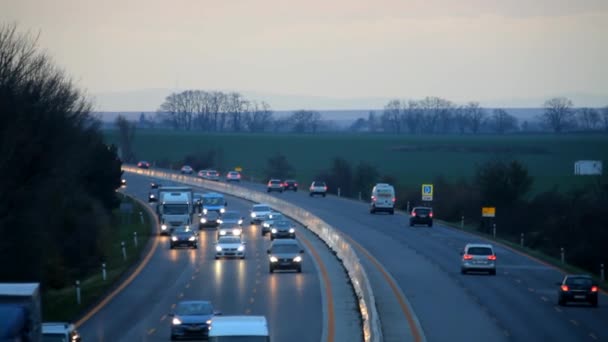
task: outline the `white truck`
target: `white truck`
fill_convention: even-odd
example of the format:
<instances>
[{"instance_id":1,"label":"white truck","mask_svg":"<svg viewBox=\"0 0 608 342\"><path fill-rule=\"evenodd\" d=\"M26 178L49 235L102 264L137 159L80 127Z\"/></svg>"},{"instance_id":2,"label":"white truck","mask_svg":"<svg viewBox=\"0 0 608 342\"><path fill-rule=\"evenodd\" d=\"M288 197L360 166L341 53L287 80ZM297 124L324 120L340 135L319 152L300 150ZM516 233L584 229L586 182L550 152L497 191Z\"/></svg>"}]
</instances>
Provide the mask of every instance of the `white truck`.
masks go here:
<instances>
[{"instance_id":1,"label":"white truck","mask_svg":"<svg viewBox=\"0 0 608 342\"><path fill-rule=\"evenodd\" d=\"M0 341L20 341L42 342L41 301L40 287L39 283L0 283Z\"/></svg>"},{"instance_id":2,"label":"white truck","mask_svg":"<svg viewBox=\"0 0 608 342\"><path fill-rule=\"evenodd\" d=\"M173 186L171 187L163 187L159 188L158 193L157 213L161 224L161 234L170 234L176 227L191 225L195 206L193 202L193 190L189 187L183 187Z\"/></svg>"},{"instance_id":3,"label":"white truck","mask_svg":"<svg viewBox=\"0 0 608 342\"><path fill-rule=\"evenodd\" d=\"M385 183L378 183L373 187L371 196L370 207L370 213L374 214L377 212L385 211L392 215L394 214L394 208L396 200L394 187L392 185Z\"/></svg>"}]
</instances>

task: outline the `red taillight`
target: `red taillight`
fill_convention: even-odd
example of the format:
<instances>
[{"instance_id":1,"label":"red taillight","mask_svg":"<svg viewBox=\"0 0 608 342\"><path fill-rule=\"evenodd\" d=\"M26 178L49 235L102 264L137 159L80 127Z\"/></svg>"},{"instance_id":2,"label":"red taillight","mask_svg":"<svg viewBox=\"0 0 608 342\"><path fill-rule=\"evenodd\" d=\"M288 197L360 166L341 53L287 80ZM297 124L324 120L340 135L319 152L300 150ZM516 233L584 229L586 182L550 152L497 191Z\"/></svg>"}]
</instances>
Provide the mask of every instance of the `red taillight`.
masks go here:
<instances>
[{"instance_id":1,"label":"red taillight","mask_svg":"<svg viewBox=\"0 0 608 342\"><path fill-rule=\"evenodd\" d=\"M433 213L431 211L429 214L429 217L433 218L431 217L433 217Z\"/></svg>"},{"instance_id":2,"label":"red taillight","mask_svg":"<svg viewBox=\"0 0 608 342\"><path fill-rule=\"evenodd\" d=\"M591 288L591 292L598 292L598 286L592 286Z\"/></svg>"},{"instance_id":3,"label":"red taillight","mask_svg":"<svg viewBox=\"0 0 608 342\"><path fill-rule=\"evenodd\" d=\"M237 178L239 178L240 180L241 177L240 173L239 175L238 173Z\"/></svg>"},{"instance_id":4,"label":"red taillight","mask_svg":"<svg viewBox=\"0 0 608 342\"><path fill-rule=\"evenodd\" d=\"M416 212L414 211L413 211L410 213L412 214L410 215L415 217L416 216Z\"/></svg>"},{"instance_id":5,"label":"red taillight","mask_svg":"<svg viewBox=\"0 0 608 342\"><path fill-rule=\"evenodd\" d=\"M392 199L392 202L396 202L396 198L394 196Z\"/></svg>"},{"instance_id":6,"label":"red taillight","mask_svg":"<svg viewBox=\"0 0 608 342\"><path fill-rule=\"evenodd\" d=\"M324 186L324 190L327 191L328 187L327 189L327 186Z\"/></svg>"},{"instance_id":7,"label":"red taillight","mask_svg":"<svg viewBox=\"0 0 608 342\"><path fill-rule=\"evenodd\" d=\"M463 259L466 260L472 260L473 258L473 256L468 254L464 254Z\"/></svg>"},{"instance_id":8,"label":"red taillight","mask_svg":"<svg viewBox=\"0 0 608 342\"><path fill-rule=\"evenodd\" d=\"M488 260L494 261L496 260L496 256L494 255L489 255L488 258Z\"/></svg>"},{"instance_id":9,"label":"red taillight","mask_svg":"<svg viewBox=\"0 0 608 342\"><path fill-rule=\"evenodd\" d=\"M375 201L376 199L376 197L375 196L371 196L372 201Z\"/></svg>"},{"instance_id":10,"label":"red taillight","mask_svg":"<svg viewBox=\"0 0 608 342\"><path fill-rule=\"evenodd\" d=\"M569 287L566 285L561 285L561 289L564 293L565 292L569 291Z\"/></svg>"},{"instance_id":11,"label":"red taillight","mask_svg":"<svg viewBox=\"0 0 608 342\"><path fill-rule=\"evenodd\" d=\"M297 187L299 185L296 183L293 185Z\"/></svg>"},{"instance_id":12,"label":"red taillight","mask_svg":"<svg viewBox=\"0 0 608 342\"><path fill-rule=\"evenodd\" d=\"M270 181L267 186L269 186L270 187L272 183Z\"/></svg>"}]
</instances>

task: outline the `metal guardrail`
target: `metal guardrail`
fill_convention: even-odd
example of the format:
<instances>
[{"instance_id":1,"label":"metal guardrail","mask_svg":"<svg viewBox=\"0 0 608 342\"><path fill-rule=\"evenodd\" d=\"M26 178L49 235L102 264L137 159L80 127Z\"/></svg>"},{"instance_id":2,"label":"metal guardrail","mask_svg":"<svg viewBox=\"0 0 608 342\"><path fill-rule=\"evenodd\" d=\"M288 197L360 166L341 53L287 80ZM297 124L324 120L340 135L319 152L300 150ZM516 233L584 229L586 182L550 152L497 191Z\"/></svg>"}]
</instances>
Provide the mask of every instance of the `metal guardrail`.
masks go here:
<instances>
[{"instance_id":1,"label":"metal guardrail","mask_svg":"<svg viewBox=\"0 0 608 342\"><path fill-rule=\"evenodd\" d=\"M285 201L258 191L254 191L237 185L206 180L196 177L159 170L142 169L135 167L123 165L122 169L127 172L175 181L195 186L199 186L255 202L268 204L274 209L291 217L299 222L325 242L343 264L359 301L360 312L363 324L363 336L365 342L383 342L380 320L375 303L375 298L366 273L354 249L346 240L339 231L313 214Z\"/></svg>"}]
</instances>

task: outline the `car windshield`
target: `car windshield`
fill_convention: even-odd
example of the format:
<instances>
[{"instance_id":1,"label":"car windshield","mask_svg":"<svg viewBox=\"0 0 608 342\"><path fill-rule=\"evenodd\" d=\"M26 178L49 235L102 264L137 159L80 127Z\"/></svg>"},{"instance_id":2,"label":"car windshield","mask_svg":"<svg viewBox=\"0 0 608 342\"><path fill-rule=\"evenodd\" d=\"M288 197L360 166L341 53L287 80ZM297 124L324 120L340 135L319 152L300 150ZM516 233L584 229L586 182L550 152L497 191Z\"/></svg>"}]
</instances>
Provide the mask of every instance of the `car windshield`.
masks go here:
<instances>
[{"instance_id":1,"label":"car windshield","mask_svg":"<svg viewBox=\"0 0 608 342\"><path fill-rule=\"evenodd\" d=\"M276 223L275 221L274 227L279 228L289 228L291 227L291 223L288 221L277 221Z\"/></svg>"},{"instance_id":2,"label":"car windshield","mask_svg":"<svg viewBox=\"0 0 608 342\"><path fill-rule=\"evenodd\" d=\"M224 236L219 238L218 243L223 244L240 244L241 242L240 238L238 237L226 236Z\"/></svg>"},{"instance_id":3,"label":"car windshield","mask_svg":"<svg viewBox=\"0 0 608 342\"><path fill-rule=\"evenodd\" d=\"M42 342L68 342L65 334L47 333L43 333L42 340Z\"/></svg>"},{"instance_id":4,"label":"car windshield","mask_svg":"<svg viewBox=\"0 0 608 342\"><path fill-rule=\"evenodd\" d=\"M279 245L276 245L271 247L271 253L277 254L288 253L298 253L300 249L298 245L292 244L283 244Z\"/></svg>"},{"instance_id":5,"label":"car windshield","mask_svg":"<svg viewBox=\"0 0 608 342\"><path fill-rule=\"evenodd\" d=\"M418 214L422 215L426 215L431 211L428 209L420 208L416 208L414 211Z\"/></svg>"},{"instance_id":6,"label":"car windshield","mask_svg":"<svg viewBox=\"0 0 608 342\"><path fill-rule=\"evenodd\" d=\"M173 215L177 215L188 214L188 205L186 204L164 204L163 207L163 212L164 214Z\"/></svg>"},{"instance_id":7,"label":"car windshield","mask_svg":"<svg viewBox=\"0 0 608 342\"><path fill-rule=\"evenodd\" d=\"M189 166L183 166L183 169L193 169Z\"/></svg>"},{"instance_id":8,"label":"car windshield","mask_svg":"<svg viewBox=\"0 0 608 342\"><path fill-rule=\"evenodd\" d=\"M214 337L209 337L209 341L212 342L268 342L270 341L269 337L265 336L212 336Z\"/></svg>"},{"instance_id":9,"label":"car windshield","mask_svg":"<svg viewBox=\"0 0 608 342\"><path fill-rule=\"evenodd\" d=\"M240 217L238 213L234 212L227 212L222 215L222 220L226 220L224 221L231 220L236 220L240 219Z\"/></svg>"},{"instance_id":10,"label":"car windshield","mask_svg":"<svg viewBox=\"0 0 608 342\"><path fill-rule=\"evenodd\" d=\"M215 219L219 218L219 213L215 211L210 211L204 216L208 219Z\"/></svg>"},{"instance_id":11,"label":"car windshield","mask_svg":"<svg viewBox=\"0 0 608 342\"><path fill-rule=\"evenodd\" d=\"M177 234L192 234L192 230L189 228L182 227L178 227L174 229L174 232Z\"/></svg>"},{"instance_id":12,"label":"car windshield","mask_svg":"<svg viewBox=\"0 0 608 342\"><path fill-rule=\"evenodd\" d=\"M268 218L272 220L279 220L283 218L284 216L280 213L274 213L270 214Z\"/></svg>"},{"instance_id":13,"label":"car windshield","mask_svg":"<svg viewBox=\"0 0 608 342\"><path fill-rule=\"evenodd\" d=\"M218 174L218 172L216 171L210 171L209 170L208 175L213 176L217 176Z\"/></svg>"},{"instance_id":14,"label":"car windshield","mask_svg":"<svg viewBox=\"0 0 608 342\"><path fill-rule=\"evenodd\" d=\"M568 285L587 286L591 286L593 282L590 278L584 277L568 277L566 281L567 286Z\"/></svg>"},{"instance_id":15,"label":"car windshield","mask_svg":"<svg viewBox=\"0 0 608 342\"><path fill-rule=\"evenodd\" d=\"M480 255L484 256L488 255L492 255L492 249L487 247L470 247L468 250L468 254L475 255Z\"/></svg>"},{"instance_id":16,"label":"car windshield","mask_svg":"<svg viewBox=\"0 0 608 342\"><path fill-rule=\"evenodd\" d=\"M224 200L223 197L204 197L203 200L203 204L206 205L222 205L224 204Z\"/></svg>"},{"instance_id":17,"label":"car windshield","mask_svg":"<svg viewBox=\"0 0 608 342\"><path fill-rule=\"evenodd\" d=\"M270 207L266 206L255 206L254 208L253 206L253 211L256 212L263 212L270 211Z\"/></svg>"},{"instance_id":18,"label":"car windshield","mask_svg":"<svg viewBox=\"0 0 608 342\"><path fill-rule=\"evenodd\" d=\"M213 314L213 308L210 303L206 302L189 302L183 303L183 302L178 304L176 311L177 315L209 315Z\"/></svg>"},{"instance_id":19,"label":"car windshield","mask_svg":"<svg viewBox=\"0 0 608 342\"><path fill-rule=\"evenodd\" d=\"M312 184L314 185L312 186L321 187L325 186L325 183L323 182L316 182Z\"/></svg>"},{"instance_id":20,"label":"car windshield","mask_svg":"<svg viewBox=\"0 0 608 342\"><path fill-rule=\"evenodd\" d=\"M277 180L273 180L272 179L271 184L276 184L274 185L278 184L281 184L281 181Z\"/></svg>"}]
</instances>

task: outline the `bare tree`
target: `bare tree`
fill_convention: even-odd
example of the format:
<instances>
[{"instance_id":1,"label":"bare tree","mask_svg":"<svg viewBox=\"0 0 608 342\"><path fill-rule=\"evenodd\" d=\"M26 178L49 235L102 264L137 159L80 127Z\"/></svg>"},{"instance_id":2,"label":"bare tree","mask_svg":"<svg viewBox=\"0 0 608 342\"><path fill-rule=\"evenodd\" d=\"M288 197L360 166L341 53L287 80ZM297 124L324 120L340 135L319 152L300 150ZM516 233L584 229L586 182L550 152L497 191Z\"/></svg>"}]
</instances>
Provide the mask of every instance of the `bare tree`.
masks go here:
<instances>
[{"instance_id":1,"label":"bare tree","mask_svg":"<svg viewBox=\"0 0 608 342\"><path fill-rule=\"evenodd\" d=\"M266 102L262 102L258 106L258 103L254 101L249 103L248 114L249 112L249 120L248 127L251 132L263 132L267 129L270 129L273 119L273 113L270 109L270 106Z\"/></svg>"},{"instance_id":2,"label":"bare tree","mask_svg":"<svg viewBox=\"0 0 608 342\"><path fill-rule=\"evenodd\" d=\"M460 106L455 109L454 121L456 126L456 127L460 133L461 134L465 134L466 130L470 125L468 116L467 116L465 107L461 106Z\"/></svg>"},{"instance_id":3,"label":"bare tree","mask_svg":"<svg viewBox=\"0 0 608 342\"><path fill-rule=\"evenodd\" d=\"M494 109L492 115L491 119L491 123L495 132L500 133L498 134L503 134L508 131L516 129L518 126L518 122L517 118L511 115L503 109Z\"/></svg>"},{"instance_id":4,"label":"bare tree","mask_svg":"<svg viewBox=\"0 0 608 342\"><path fill-rule=\"evenodd\" d=\"M468 121L470 129L473 134L477 134L478 133L485 118L485 112L480 106L478 102L469 102L464 108Z\"/></svg>"},{"instance_id":5,"label":"bare tree","mask_svg":"<svg viewBox=\"0 0 608 342\"><path fill-rule=\"evenodd\" d=\"M416 101L409 101L407 108L404 108L404 120L411 134L416 134L419 130L424 117L422 110L418 102Z\"/></svg>"},{"instance_id":6,"label":"bare tree","mask_svg":"<svg viewBox=\"0 0 608 342\"><path fill-rule=\"evenodd\" d=\"M591 130L595 129L598 124L600 120L600 115L598 111L592 108L580 108L580 109L576 111L576 117L577 115L579 125L584 129Z\"/></svg>"},{"instance_id":7,"label":"bare tree","mask_svg":"<svg viewBox=\"0 0 608 342\"><path fill-rule=\"evenodd\" d=\"M135 135L136 129L136 124L128 121L123 115L119 115L116 119L115 123L118 128L119 132L119 144L122 154L122 160L126 162L135 162L135 155L133 151L133 143Z\"/></svg>"},{"instance_id":8,"label":"bare tree","mask_svg":"<svg viewBox=\"0 0 608 342\"><path fill-rule=\"evenodd\" d=\"M573 104L570 99L563 97L558 97L547 100L544 104L545 111L541 116L541 120L555 132L560 133L569 127L573 122L574 116L572 108Z\"/></svg>"},{"instance_id":9,"label":"bare tree","mask_svg":"<svg viewBox=\"0 0 608 342\"><path fill-rule=\"evenodd\" d=\"M400 100L391 100L385 107L382 115L381 120L386 131L398 134L402 133L401 132L401 124L402 120L401 111L402 113Z\"/></svg>"},{"instance_id":10,"label":"bare tree","mask_svg":"<svg viewBox=\"0 0 608 342\"><path fill-rule=\"evenodd\" d=\"M290 118L292 125L292 130L297 133L302 133L309 132L316 133L319 127L321 117L320 113L316 111L302 110L294 111Z\"/></svg>"},{"instance_id":11,"label":"bare tree","mask_svg":"<svg viewBox=\"0 0 608 342\"><path fill-rule=\"evenodd\" d=\"M378 122L376 115L374 111L370 111L368 114L367 124L370 132L376 132L378 127Z\"/></svg>"}]
</instances>

